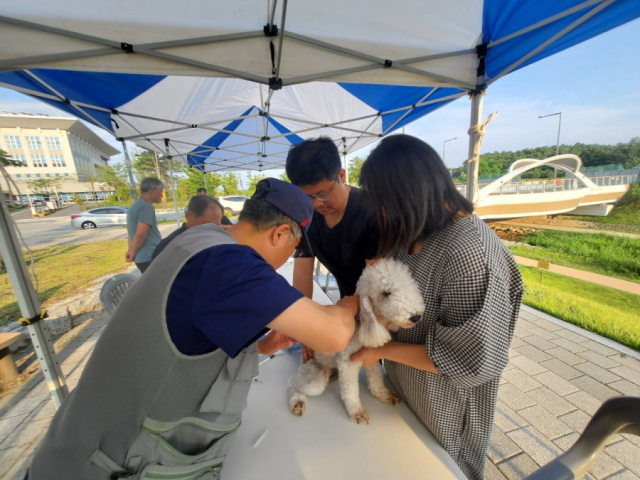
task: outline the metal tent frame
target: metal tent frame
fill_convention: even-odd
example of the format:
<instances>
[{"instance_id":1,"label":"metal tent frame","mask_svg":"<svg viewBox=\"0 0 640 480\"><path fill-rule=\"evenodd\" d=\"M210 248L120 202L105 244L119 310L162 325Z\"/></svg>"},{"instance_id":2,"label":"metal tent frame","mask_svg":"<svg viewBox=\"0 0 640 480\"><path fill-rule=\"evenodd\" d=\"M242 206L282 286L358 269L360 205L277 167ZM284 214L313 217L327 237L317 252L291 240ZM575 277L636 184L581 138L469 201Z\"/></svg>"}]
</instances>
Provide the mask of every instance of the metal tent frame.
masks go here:
<instances>
[{"instance_id":1,"label":"metal tent frame","mask_svg":"<svg viewBox=\"0 0 640 480\"><path fill-rule=\"evenodd\" d=\"M22 57L0 60L0 71L22 70L44 88L44 92L0 82L5 87L47 101L60 102L69 106L82 118L104 129L123 143L133 191L134 187L125 141L146 141L158 153L187 160L190 155L200 161L191 164L205 172L282 168L290 142L285 139L290 136L323 129L338 129L352 133L334 139L344 157L346 168L346 156L354 150L359 139L366 138L373 141L402 126L402 121L419 107L439 104L438 108L465 95L471 96L471 129L481 124L483 99L487 86L514 70L600 12L617 0L587 0L571 8L491 42L471 48L432 55L392 59L378 57L286 30L287 0L283 0L280 24L275 23L277 0L273 0L263 30L134 45L0 15L0 23L83 41L97 47L70 52ZM52 63L63 60L92 58L115 54L152 57L175 64L197 68L213 76L227 76L254 82L269 87L260 106L255 106L253 113L208 123L196 124L169 118L160 118L88 104L73 98L67 98L32 71L36 66L45 68ZM309 126L300 130L268 136L269 119L287 118L270 110L272 96L284 87L315 81L328 80L355 72L363 72L376 69L396 69L413 75L433 89L420 100L395 109L327 124L300 119L293 120ZM271 75L258 75L169 53L166 49L199 45L238 42L257 37L271 38ZM0 209L0 245L23 317L36 320L41 313L41 308L27 275L9 215L4 204ZM293 77L283 77L281 62L283 49L291 42L305 43L333 54L365 62L358 66ZM493 78L487 78L485 64L487 54L494 47L578 13L578 18L559 32L521 57ZM50 347L46 330L37 322L29 327L37 349L51 353L40 358L51 391L58 405L66 394L64 379ZM477 78L475 83L469 83L414 66L421 63L458 56L473 56L477 61ZM243 136L246 142L220 147L194 144L171 138L171 133L194 128ZM257 123L262 117L262 129L254 134L225 130L224 123L254 118ZM157 131L139 131L127 119L135 117L172 124L174 128ZM478 161L469 162L467 196L471 201L477 197ZM401 112L401 116L380 134L368 131L378 117ZM116 130L111 131L90 114L91 109L110 114ZM118 136L118 120L138 132L126 137ZM443 87L456 88L461 91L441 98L432 99L433 95ZM209 161L206 152L223 151L229 154L228 159ZM365 129L348 128L349 123L371 118L371 124ZM469 140L470 157L482 135L471 132ZM267 143L283 147L270 156L276 161L268 161ZM236 148L256 143L256 153L249 154ZM197 154L191 153L196 147L201 151ZM272 39L279 41L276 49Z\"/></svg>"}]
</instances>

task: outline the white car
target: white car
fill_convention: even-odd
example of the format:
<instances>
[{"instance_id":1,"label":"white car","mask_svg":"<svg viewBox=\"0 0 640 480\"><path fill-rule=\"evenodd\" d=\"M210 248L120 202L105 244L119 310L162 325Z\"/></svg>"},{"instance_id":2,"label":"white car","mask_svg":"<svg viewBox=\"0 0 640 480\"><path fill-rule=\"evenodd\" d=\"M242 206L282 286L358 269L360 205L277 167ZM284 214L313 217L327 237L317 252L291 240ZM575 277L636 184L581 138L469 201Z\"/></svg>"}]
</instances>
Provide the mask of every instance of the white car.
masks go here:
<instances>
[{"instance_id":1,"label":"white car","mask_svg":"<svg viewBox=\"0 0 640 480\"><path fill-rule=\"evenodd\" d=\"M104 226L122 225L126 225L127 221L127 209L123 207L100 207L76 214L71 215L71 225L76 228L89 229L93 229Z\"/></svg>"},{"instance_id":2,"label":"white car","mask_svg":"<svg viewBox=\"0 0 640 480\"><path fill-rule=\"evenodd\" d=\"M248 197L242 196L226 196L222 197L218 197L218 199L222 205L226 214L233 213L239 213L242 209L246 200L248 200Z\"/></svg>"}]
</instances>

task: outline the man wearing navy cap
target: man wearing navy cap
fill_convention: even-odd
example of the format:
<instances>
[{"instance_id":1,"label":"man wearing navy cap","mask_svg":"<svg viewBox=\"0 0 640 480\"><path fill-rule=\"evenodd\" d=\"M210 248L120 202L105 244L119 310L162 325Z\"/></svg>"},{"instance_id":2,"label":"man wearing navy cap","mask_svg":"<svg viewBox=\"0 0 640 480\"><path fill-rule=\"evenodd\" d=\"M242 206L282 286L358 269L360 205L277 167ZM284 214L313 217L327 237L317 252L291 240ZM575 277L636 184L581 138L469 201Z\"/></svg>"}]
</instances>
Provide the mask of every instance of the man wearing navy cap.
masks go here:
<instances>
[{"instance_id":1,"label":"man wearing navy cap","mask_svg":"<svg viewBox=\"0 0 640 480\"><path fill-rule=\"evenodd\" d=\"M344 349L353 335L358 307L357 296L343 298L336 306L321 306L301 294L276 273L301 242L305 242L313 211L311 202L299 188L270 177L258 183L254 196L246 202L237 224L225 231L214 223L192 227L169 244L151 264L147 273L132 285L102 333L77 386L57 412L29 470L29 480L51 479L106 480L113 478L217 478L239 423L253 378L258 372L258 353L271 354L297 340L326 355Z\"/></svg>"}]
</instances>

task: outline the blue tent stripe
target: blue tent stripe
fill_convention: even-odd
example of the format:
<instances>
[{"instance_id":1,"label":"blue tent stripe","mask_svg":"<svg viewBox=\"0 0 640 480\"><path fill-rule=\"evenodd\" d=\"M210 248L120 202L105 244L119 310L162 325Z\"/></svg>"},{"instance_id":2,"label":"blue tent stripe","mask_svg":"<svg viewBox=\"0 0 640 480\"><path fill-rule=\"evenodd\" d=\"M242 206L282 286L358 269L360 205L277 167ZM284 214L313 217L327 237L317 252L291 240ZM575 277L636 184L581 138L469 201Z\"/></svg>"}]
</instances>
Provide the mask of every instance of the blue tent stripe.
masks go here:
<instances>
[{"instance_id":1,"label":"blue tent stripe","mask_svg":"<svg viewBox=\"0 0 640 480\"><path fill-rule=\"evenodd\" d=\"M495 0L485 2L483 21L483 42L490 43L568 9L580 3L579 1L539 0L535 2L517 2L510 0ZM619 0L605 8L573 30L554 42L550 45L516 68L516 70L552 55L630 21L640 16L640 3L636 0ZM500 44L488 50L486 75L492 79L537 47L598 6L598 4L590 7Z\"/></svg>"},{"instance_id":2,"label":"blue tent stripe","mask_svg":"<svg viewBox=\"0 0 640 480\"><path fill-rule=\"evenodd\" d=\"M289 130L281 124L272 118L270 116L268 119L270 124L271 124L282 134L290 133L290 130ZM303 142L304 140L297 135L293 134L285 137L287 141L295 145Z\"/></svg>"},{"instance_id":3,"label":"blue tent stripe","mask_svg":"<svg viewBox=\"0 0 640 480\"><path fill-rule=\"evenodd\" d=\"M204 142L201 147L197 147L188 154L187 159L190 166L201 164L205 161L204 156L208 156L212 152L205 147L218 147L228 138L230 134L225 132L218 132ZM228 124L224 129L231 131L235 131L244 119L238 119ZM248 116L255 107L253 105L240 116Z\"/></svg>"},{"instance_id":4,"label":"blue tent stripe","mask_svg":"<svg viewBox=\"0 0 640 480\"><path fill-rule=\"evenodd\" d=\"M68 99L87 104L110 109L116 109L132 100L167 77L163 76L109 73L81 72L60 70L34 69L30 71ZM53 95L50 90L22 71L0 73L0 82L42 93ZM90 122L95 123L69 104L32 95L35 98L71 114L78 116ZM82 107L103 126L110 130L115 131L109 113Z\"/></svg>"}]
</instances>

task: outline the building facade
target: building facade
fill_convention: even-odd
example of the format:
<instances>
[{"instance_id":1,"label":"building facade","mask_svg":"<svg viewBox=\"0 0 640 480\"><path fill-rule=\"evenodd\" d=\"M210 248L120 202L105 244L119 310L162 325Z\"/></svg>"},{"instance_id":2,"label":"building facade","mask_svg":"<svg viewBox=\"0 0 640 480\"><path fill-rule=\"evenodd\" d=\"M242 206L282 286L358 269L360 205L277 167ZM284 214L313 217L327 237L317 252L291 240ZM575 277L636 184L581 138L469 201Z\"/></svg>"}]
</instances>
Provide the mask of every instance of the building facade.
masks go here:
<instances>
[{"instance_id":1,"label":"building facade","mask_svg":"<svg viewBox=\"0 0 640 480\"><path fill-rule=\"evenodd\" d=\"M5 151L10 158L18 161L23 165L6 167L7 172L19 190L19 198L14 194L12 199L27 203L27 194L32 201L57 197L61 203L70 203L75 195L86 201L101 201L112 193L112 188L98 181L102 168L106 167L111 156L122 153L109 145L76 118L70 117L57 117L40 114L18 114L6 113L0 114L0 149ZM0 183L7 199L9 189L4 178L0 177Z\"/></svg>"}]
</instances>

